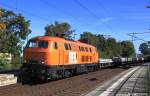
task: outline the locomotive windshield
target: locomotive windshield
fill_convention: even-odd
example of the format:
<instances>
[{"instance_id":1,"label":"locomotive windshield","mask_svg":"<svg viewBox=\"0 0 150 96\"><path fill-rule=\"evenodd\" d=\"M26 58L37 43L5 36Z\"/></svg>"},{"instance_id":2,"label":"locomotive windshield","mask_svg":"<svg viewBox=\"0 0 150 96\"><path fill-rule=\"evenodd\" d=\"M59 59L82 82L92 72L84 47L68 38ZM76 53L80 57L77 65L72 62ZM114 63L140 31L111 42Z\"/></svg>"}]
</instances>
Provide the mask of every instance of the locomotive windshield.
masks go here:
<instances>
[{"instance_id":1,"label":"locomotive windshield","mask_svg":"<svg viewBox=\"0 0 150 96\"><path fill-rule=\"evenodd\" d=\"M32 40L28 41L28 42L26 46L26 48L48 48L48 42L46 41L41 41Z\"/></svg>"}]
</instances>

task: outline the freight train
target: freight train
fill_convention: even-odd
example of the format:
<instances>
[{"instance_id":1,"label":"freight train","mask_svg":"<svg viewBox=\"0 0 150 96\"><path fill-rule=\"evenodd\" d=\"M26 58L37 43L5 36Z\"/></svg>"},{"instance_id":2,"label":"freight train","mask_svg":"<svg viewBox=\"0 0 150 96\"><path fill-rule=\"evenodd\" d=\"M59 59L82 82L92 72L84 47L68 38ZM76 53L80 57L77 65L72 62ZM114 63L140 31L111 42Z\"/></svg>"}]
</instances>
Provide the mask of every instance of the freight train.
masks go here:
<instances>
[{"instance_id":1,"label":"freight train","mask_svg":"<svg viewBox=\"0 0 150 96\"><path fill-rule=\"evenodd\" d=\"M119 66L124 67L130 67L130 66L139 64L143 63L144 59L145 58L139 57L141 58L133 57L135 58L123 57L113 57L112 60L113 61L112 66L117 67L121 67Z\"/></svg>"},{"instance_id":2,"label":"freight train","mask_svg":"<svg viewBox=\"0 0 150 96\"><path fill-rule=\"evenodd\" d=\"M97 52L96 47L93 46L88 44L82 43L78 41L65 40L65 39L57 37L41 36L42 37L37 37L33 38L28 41L26 46L24 49L23 53L23 57L22 76L23 80L33 79L48 80L55 79L71 76L75 74L78 74L86 72L95 70L99 67L98 64L98 57L99 57Z\"/></svg>"},{"instance_id":3,"label":"freight train","mask_svg":"<svg viewBox=\"0 0 150 96\"><path fill-rule=\"evenodd\" d=\"M22 80L24 81L35 80L35 79L47 81L51 80L58 79L71 76L82 73L86 73L92 71L98 70L98 69L110 66L117 67L125 65L132 65L130 64L139 62L139 60L131 58L125 58L115 57L111 59L104 59L106 60L99 59L100 57L98 54L96 47L93 46L88 44L83 43L78 41L74 41L68 40L58 37L41 36L39 37L35 37L30 39L27 43L26 47L24 48L23 55L23 65L21 69L22 71ZM109 60L109 64L107 61Z\"/></svg>"}]
</instances>

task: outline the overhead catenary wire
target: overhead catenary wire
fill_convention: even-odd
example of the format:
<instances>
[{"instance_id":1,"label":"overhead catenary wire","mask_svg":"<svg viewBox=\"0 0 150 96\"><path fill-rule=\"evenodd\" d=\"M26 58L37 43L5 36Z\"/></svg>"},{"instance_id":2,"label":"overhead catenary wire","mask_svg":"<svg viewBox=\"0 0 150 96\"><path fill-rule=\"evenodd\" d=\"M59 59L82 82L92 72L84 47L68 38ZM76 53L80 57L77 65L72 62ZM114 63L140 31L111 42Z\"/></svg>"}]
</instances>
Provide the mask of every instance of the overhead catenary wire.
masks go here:
<instances>
[{"instance_id":1,"label":"overhead catenary wire","mask_svg":"<svg viewBox=\"0 0 150 96\"><path fill-rule=\"evenodd\" d=\"M140 40L141 41L147 42L147 41L136 36L134 35L139 34L141 34L150 33L150 32L145 32L139 33L133 32L135 33L129 33L126 35L133 37L132 38L132 42L134 45L134 41ZM101 2L100 0L95 0L106 13L111 16L111 14L107 9L106 7L105 9L105 7ZM132 35L133 36L131 36L131 35ZM133 39L134 38L136 39Z\"/></svg>"},{"instance_id":2,"label":"overhead catenary wire","mask_svg":"<svg viewBox=\"0 0 150 96\"><path fill-rule=\"evenodd\" d=\"M34 17L40 20L47 21L49 21L49 19L44 17L42 17L38 15L31 12L29 12L25 10L18 8L18 5L14 7L6 4L5 3L1 3L2 6L0 6L1 9L3 7L11 11L12 10L18 11L16 12L23 14L21 13L26 14L30 17ZM54 6L53 5L53 7L54 7ZM75 18L74 17L74 19L75 19ZM88 26L89 26L89 25L88 24Z\"/></svg>"},{"instance_id":3,"label":"overhead catenary wire","mask_svg":"<svg viewBox=\"0 0 150 96\"><path fill-rule=\"evenodd\" d=\"M85 10L92 16L96 19L101 21L107 28L108 29L112 32L113 32L112 28L101 20L102 17L101 16L97 16L95 13L85 6L79 1L77 0L73 0L75 3Z\"/></svg>"},{"instance_id":4,"label":"overhead catenary wire","mask_svg":"<svg viewBox=\"0 0 150 96\"><path fill-rule=\"evenodd\" d=\"M3 3L0 4L2 5L6 8L11 9L13 9L21 12L18 13L23 13L28 15L32 17L34 17L41 20L46 21L50 20L47 18L42 17L38 15L31 12L29 12L25 10L18 8L7 5Z\"/></svg>"},{"instance_id":5,"label":"overhead catenary wire","mask_svg":"<svg viewBox=\"0 0 150 96\"><path fill-rule=\"evenodd\" d=\"M55 4L50 3L46 0L38 0L45 5L50 8L50 5L52 9L53 8L60 12L68 14L68 16L70 16L76 20L80 20L77 18L69 12L65 10L63 10L59 8L56 6L55 5Z\"/></svg>"},{"instance_id":6,"label":"overhead catenary wire","mask_svg":"<svg viewBox=\"0 0 150 96\"><path fill-rule=\"evenodd\" d=\"M110 16L111 16L111 14L108 10L106 7L105 9L105 7L99 0L95 0L97 3L106 13L107 14Z\"/></svg>"},{"instance_id":7,"label":"overhead catenary wire","mask_svg":"<svg viewBox=\"0 0 150 96\"><path fill-rule=\"evenodd\" d=\"M135 35L127 34L129 36L133 37L137 39L145 42L147 43L149 42L136 36Z\"/></svg>"},{"instance_id":8,"label":"overhead catenary wire","mask_svg":"<svg viewBox=\"0 0 150 96\"><path fill-rule=\"evenodd\" d=\"M54 4L49 2L46 0L38 0L45 5L50 8L52 8L62 13L68 14L66 15L69 16L75 20L73 21L76 21L83 22L83 24L80 24L83 26L87 27L91 25L91 23L85 23L83 21L79 19L71 13L69 11L63 10L63 8L56 7L58 6ZM79 27L80 25L78 24L73 24Z\"/></svg>"},{"instance_id":9,"label":"overhead catenary wire","mask_svg":"<svg viewBox=\"0 0 150 96\"><path fill-rule=\"evenodd\" d=\"M49 19L45 17L42 17L38 15L31 12L29 12L25 10L18 8L18 5L15 7L2 3L0 4L2 5L6 8L11 9L13 9L21 13L23 13L29 15L29 16L37 18L44 21L49 21ZM48 7L49 5L50 4L52 6L54 6L52 7L64 13L69 14L69 16L70 16L76 20L80 21L79 20L79 19L75 17L75 16L68 12L56 7L54 4L51 4L49 3L45 0L39 0L45 4L47 4ZM88 26L91 24L86 24ZM97 19L99 18L98 16ZM95 16L96 16L96 15L95 14ZM84 24L85 24L85 23L84 22Z\"/></svg>"},{"instance_id":10,"label":"overhead catenary wire","mask_svg":"<svg viewBox=\"0 0 150 96\"><path fill-rule=\"evenodd\" d=\"M84 22L82 21L75 16L71 13L69 11L63 10L63 7L62 9L57 7L58 6L54 4L49 2L46 0L39 0L39 1L48 7L51 8L51 7L55 9L60 12L67 14L69 15L67 16L71 16L71 19L72 17L75 21ZM91 25L91 23L82 23L84 24L80 24L86 27L92 26ZM78 24L75 26L80 26ZM98 16L97 19L99 18ZM96 16L96 15L95 14L95 16ZM110 29L111 31L111 28Z\"/></svg>"},{"instance_id":11,"label":"overhead catenary wire","mask_svg":"<svg viewBox=\"0 0 150 96\"><path fill-rule=\"evenodd\" d=\"M150 33L150 32L145 32L137 33L135 31L134 34L143 34ZM129 34L133 34L134 33L129 33Z\"/></svg>"}]
</instances>

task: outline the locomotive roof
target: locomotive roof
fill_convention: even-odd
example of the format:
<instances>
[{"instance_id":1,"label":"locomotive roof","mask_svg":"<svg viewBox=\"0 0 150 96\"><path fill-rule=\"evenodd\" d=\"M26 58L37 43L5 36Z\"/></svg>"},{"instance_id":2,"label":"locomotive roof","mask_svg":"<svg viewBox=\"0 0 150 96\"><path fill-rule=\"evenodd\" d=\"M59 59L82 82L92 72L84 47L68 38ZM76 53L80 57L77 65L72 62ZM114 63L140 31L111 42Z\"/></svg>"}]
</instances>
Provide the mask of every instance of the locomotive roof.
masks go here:
<instances>
[{"instance_id":1,"label":"locomotive roof","mask_svg":"<svg viewBox=\"0 0 150 96\"><path fill-rule=\"evenodd\" d=\"M68 42L69 43L81 45L81 46L85 46L94 47L94 46L84 43L83 43L79 41L75 41L67 40L63 38L58 37L46 36L37 36L39 37L34 37L29 40L41 40L52 41L56 41L60 42L60 40L64 42Z\"/></svg>"}]
</instances>

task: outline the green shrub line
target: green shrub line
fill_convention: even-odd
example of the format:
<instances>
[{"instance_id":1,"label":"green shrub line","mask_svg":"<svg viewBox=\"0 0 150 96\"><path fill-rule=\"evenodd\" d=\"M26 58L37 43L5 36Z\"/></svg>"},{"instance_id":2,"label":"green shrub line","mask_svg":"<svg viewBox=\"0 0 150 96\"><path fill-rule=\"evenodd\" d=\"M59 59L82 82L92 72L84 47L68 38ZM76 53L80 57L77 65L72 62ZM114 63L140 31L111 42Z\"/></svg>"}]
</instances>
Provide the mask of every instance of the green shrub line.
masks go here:
<instances>
[{"instance_id":1,"label":"green shrub line","mask_svg":"<svg viewBox=\"0 0 150 96\"><path fill-rule=\"evenodd\" d=\"M5 56L0 56L0 70L10 70L11 69L11 65L9 61L7 60Z\"/></svg>"},{"instance_id":2,"label":"green shrub line","mask_svg":"<svg viewBox=\"0 0 150 96\"><path fill-rule=\"evenodd\" d=\"M10 60L9 61L5 55L2 56L0 56L0 72L3 71L12 70L16 69L20 69L20 68L22 65L21 61L21 57L17 56L19 57L13 58Z\"/></svg>"}]
</instances>

